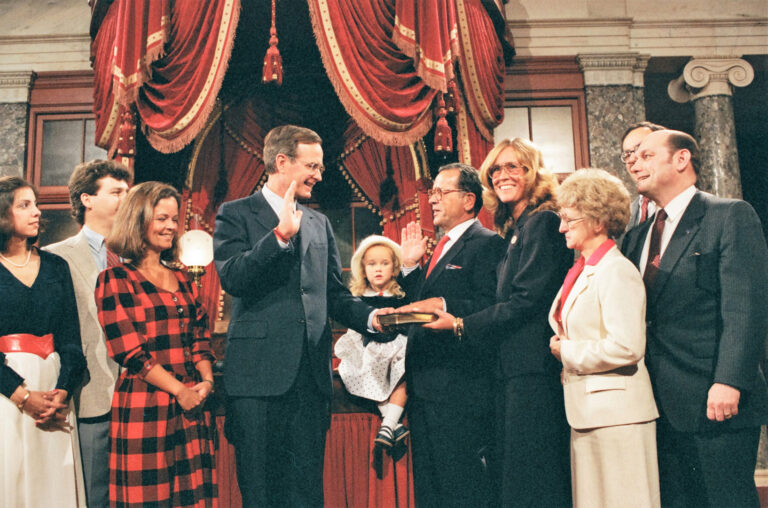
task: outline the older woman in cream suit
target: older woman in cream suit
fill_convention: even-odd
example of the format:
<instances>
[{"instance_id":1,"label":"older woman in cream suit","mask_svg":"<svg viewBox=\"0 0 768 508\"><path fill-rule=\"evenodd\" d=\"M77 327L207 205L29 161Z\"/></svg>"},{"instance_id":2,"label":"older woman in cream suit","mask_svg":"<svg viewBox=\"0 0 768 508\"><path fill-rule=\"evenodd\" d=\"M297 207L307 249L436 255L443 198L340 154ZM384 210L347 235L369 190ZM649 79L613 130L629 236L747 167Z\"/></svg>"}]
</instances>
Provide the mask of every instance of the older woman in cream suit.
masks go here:
<instances>
[{"instance_id":1,"label":"older woman in cream suit","mask_svg":"<svg viewBox=\"0 0 768 508\"><path fill-rule=\"evenodd\" d=\"M622 255L611 238L622 233L629 217L629 194L620 181L603 170L586 169L577 171L556 191L561 220L560 232L564 233L568 247L579 251L581 255L569 273L550 310L550 323L556 334L550 341L551 352L563 363L562 378L567 419L571 427L571 457L573 501L575 507L659 507L659 491L655 433L655 420L658 416L648 372L644 363L645 341L645 288L640 275L634 265Z\"/></svg>"}]
</instances>

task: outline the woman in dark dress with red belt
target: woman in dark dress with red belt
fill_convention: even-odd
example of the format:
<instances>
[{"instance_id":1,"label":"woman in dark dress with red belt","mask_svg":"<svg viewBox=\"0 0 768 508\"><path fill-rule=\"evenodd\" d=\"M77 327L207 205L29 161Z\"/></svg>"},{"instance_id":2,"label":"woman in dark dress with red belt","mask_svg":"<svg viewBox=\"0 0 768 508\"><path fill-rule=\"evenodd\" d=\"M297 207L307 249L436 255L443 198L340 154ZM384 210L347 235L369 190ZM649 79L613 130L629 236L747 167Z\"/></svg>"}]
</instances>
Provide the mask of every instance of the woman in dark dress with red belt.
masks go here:
<instances>
[{"instance_id":1,"label":"woman in dark dress with red belt","mask_svg":"<svg viewBox=\"0 0 768 508\"><path fill-rule=\"evenodd\" d=\"M205 507L216 505L217 490L214 464L215 428L210 413L201 408L213 388L212 362L206 312L198 302L196 289L183 272L169 267L164 263L177 261L177 239L180 196L172 187L156 182L145 182L133 188L122 203L115 220L114 232L108 241L108 248L129 262L106 270L100 274L95 292L100 321L105 330L109 354L124 368L118 381L113 400L110 433L110 505L115 506L143 506L148 505Z\"/></svg>"},{"instance_id":2,"label":"woman in dark dress with red belt","mask_svg":"<svg viewBox=\"0 0 768 508\"><path fill-rule=\"evenodd\" d=\"M37 192L29 183L19 177L2 177L0 181L0 339L0 466L0 506L14 508L48 506L85 507L85 495L81 470L75 418L69 402L86 368L81 346L76 301L67 262L55 255L34 248L40 229L40 211L37 207Z\"/></svg>"}]
</instances>

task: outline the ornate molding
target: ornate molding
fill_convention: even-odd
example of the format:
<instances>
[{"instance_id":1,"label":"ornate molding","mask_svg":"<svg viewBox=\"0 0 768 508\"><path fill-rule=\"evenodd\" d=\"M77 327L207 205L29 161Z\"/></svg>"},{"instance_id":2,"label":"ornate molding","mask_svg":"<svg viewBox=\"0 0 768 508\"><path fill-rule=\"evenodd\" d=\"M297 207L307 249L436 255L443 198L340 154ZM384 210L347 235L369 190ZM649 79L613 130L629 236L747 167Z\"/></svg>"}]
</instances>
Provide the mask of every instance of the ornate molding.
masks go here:
<instances>
[{"instance_id":1,"label":"ornate molding","mask_svg":"<svg viewBox=\"0 0 768 508\"><path fill-rule=\"evenodd\" d=\"M678 18L675 2L665 2L671 12L663 13L645 13L649 20L635 17L596 18L529 18L511 15L509 5L522 2L510 2L507 6L507 24L514 39L514 45L518 56L563 56L591 53L636 52L653 56L704 56L714 53L723 54L765 54L765 42L768 35L768 17L746 14L728 19L714 19L717 15L702 19ZM573 11L576 2L563 2L564 16Z\"/></svg>"},{"instance_id":2,"label":"ornate molding","mask_svg":"<svg viewBox=\"0 0 768 508\"><path fill-rule=\"evenodd\" d=\"M90 59L90 38L88 33L82 34L59 34L24 36L0 36L0 72L12 72L33 70L37 72L56 71L86 71L91 70Z\"/></svg>"},{"instance_id":3,"label":"ornate molding","mask_svg":"<svg viewBox=\"0 0 768 508\"><path fill-rule=\"evenodd\" d=\"M585 86L629 85L640 87L644 86L643 75L651 55L643 55L632 52L623 52L621 53L585 53L577 55L578 64L584 75Z\"/></svg>"},{"instance_id":4,"label":"ornate molding","mask_svg":"<svg viewBox=\"0 0 768 508\"><path fill-rule=\"evenodd\" d=\"M668 85L668 95L677 102L683 103L695 100L701 97L717 95L732 96L734 86L744 87L750 84L754 78L754 70L748 62L736 56L713 56L692 59L685 66L681 76L671 81Z\"/></svg>"},{"instance_id":5,"label":"ornate molding","mask_svg":"<svg viewBox=\"0 0 768 508\"><path fill-rule=\"evenodd\" d=\"M9 72L0 72L0 103L24 103L29 102L29 97L30 89L36 75L33 71L11 71Z\"/></svg>"}]
</instances>

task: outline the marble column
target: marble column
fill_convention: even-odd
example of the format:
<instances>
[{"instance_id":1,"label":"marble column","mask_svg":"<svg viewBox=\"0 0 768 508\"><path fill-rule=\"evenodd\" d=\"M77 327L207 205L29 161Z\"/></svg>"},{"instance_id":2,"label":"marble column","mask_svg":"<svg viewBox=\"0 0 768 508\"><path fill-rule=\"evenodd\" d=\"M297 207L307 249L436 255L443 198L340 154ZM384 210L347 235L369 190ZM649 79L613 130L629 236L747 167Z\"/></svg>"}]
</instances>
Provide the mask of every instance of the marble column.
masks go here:
<instances>
[{"instance_id":1,"label":"marble column","mask_svg":"<svg viewBox=\"0 0 768 508\"><path fill-rule=\"evenodd\" d=\"M29 91L35 74L26 70L22 72L0 72L0 176L23 176L24 174L29 103Z\"/></svg>"},{"instance_id":2,"label":"marble column","mask_svg":"<svg viewBox=\"0 0 768 508\"><path fill-rule=\"evenodd\" d=\"M635 190L635 184L625 170L620 158L621 148L621 136L627 127L633 123L645 120L644 89L644 72L650 56L636 53L620 53L604 54L578 54L577 60L584 75L589 145L591 166L605 169L622 179L630 190Z\"/></svg>"},{"instance_id":3,"label":"marble column","mask_svg":"<svg viewBox=\"0 0 768 508\"><path fill-rule=\"evenodd\" d=\"M750 64L744 60L733 56L723 57L695 58L687 63L681 76L669 83L668 92L671 98L678 102L693 102L695 111L695 136L701 148L701 167L697 185L701 189L723 197L742 198L740 172L738 158L732 100L733 86L743 87L749 85L754 77L754 72Z\"/></svg>"}]
</instances>

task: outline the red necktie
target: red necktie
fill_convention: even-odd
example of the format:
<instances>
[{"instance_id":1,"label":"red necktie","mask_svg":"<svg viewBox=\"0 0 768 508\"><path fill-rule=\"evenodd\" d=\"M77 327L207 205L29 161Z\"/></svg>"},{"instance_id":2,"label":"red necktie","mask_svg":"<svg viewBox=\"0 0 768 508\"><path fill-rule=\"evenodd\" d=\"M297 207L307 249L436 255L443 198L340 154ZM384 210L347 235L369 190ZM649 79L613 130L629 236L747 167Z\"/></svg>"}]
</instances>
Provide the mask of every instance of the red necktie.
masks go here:
<instances>
[{"instance_id":1,"label":"red necktie","mask_svg":"<svg viewBox=\"0 0 768 508\"><path fill-rule=\"evenodd\" d=\"M641 208L641 212L638 224L642 224L643 223L647 220L648 214L648 208L650 200L647 197L643 196L642 199Z\"/></svg>"},{"instance_id":2,"label":"red necktie","mask_svg":"<svg viewBox=\"0 0 768 508\"><path fill-rule=\"evenodd\" d=\"M446 233L441 239L438 243L433 253L426 275L428 277L441 256L443 249L445 245L450 239Z\"/></svg>"},{"instance_id":3,"label":"red necktie","mask_svg":"<svg viewBox=\"0 0 768 508\"><path fill-rule=\"evenodd\" d=\"M663 208L657 211L656 218L652 226L653 230L651 236L647 260L643 278L647 292L651 288L659 270L661 252L661 240L665 225L665 221L667 214Z\"/></svg>"},{"instance_id":4,"label":"red necktie","mask_svg":"<svg viewBox=\"0 0 768 508\"><path fill-rule=\"evenodd\" d=\"M107 268L111 268L120 264L121 264L121 260L120 260L119 256L109 249L108 248L106 253L107 261Z\"/></svg>"}]
</instances>

